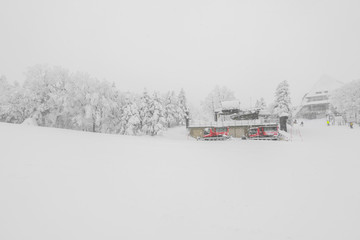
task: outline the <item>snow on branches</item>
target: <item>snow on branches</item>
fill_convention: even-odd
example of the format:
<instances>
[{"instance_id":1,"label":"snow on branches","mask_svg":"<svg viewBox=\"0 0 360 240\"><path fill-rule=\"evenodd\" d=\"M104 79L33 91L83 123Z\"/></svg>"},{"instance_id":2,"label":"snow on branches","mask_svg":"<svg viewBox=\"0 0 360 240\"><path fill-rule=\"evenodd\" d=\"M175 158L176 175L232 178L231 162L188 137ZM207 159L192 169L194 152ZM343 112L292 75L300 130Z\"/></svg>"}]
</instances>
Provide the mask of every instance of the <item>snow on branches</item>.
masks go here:
<instances>
[{"instance_id":1,"label":"snow on branches","mask_svg":"<svg viewBox=\"0 0 360 240\"><path fill-rule=\"evenodd\" d=\"M330 101L332 106L334 107L335 111L341 114L345 117L346 117L348 121L358 121L358 120L360 116L360 80L355 80L334 91L331 95Z\"/></svg>"},{"instance_id":2,"label":"snow on branches","mask_svg":"<svg viewBox=\"0 0 360 240\"><path fill-rule=\"evenodd\" d=\"M266 102L265 102L264 98L261 97L260 99L256 101L255 106L255 108L259 108L259 109L263 110L267 108Z\"/></svg>"},{"instance_id":3,"label":"snow on branches","mask_svg":"<svg viewBox=\"0 0 360 240\"><path fill-rule=\"evenodd\" d=\"M216 110L222 107L222 102L227 101L236 100L235 95L233 91L224 86L222 87L216 86L207 96L203 102L201 103L204 114L206 116L207 120L213 119L214 113Z\"/></svg>"},{"instance_id":4,"label":"snow on branches","mask_svg":"<svg viewBox=\"0 0 360 240\"><path fill-rule=\"evenodd\" d=\"M0 121L16 123L22 123L25 119L32 118L41 126L64 128L77 130L130 135L158 135L167 128L183 124L187 109L185 93L182 89L177 97L175 92L169 92L163 97L157 93L150 95L145 91L141 96L131 93L123 93L118 90L115 85L105 81L101 81L81 73L73 74L62 68L38 65L29 69L26 74L26 79L23 85L17 84L13 85L8 83L5 77L0 77Z\"/></svg>"},{"instance_id":5,"label":"snow on branches","mask_svg":"<svg viewBox=\"0 0 360 240\"><path fill-rule=\"evenodd\" d=\"M287 81L285 80L278 85L278 86L275 93L275 97L274 108L273 107L274 114L278 115L279 116L284 115L291 116L291 101L290 96L289 85Z\"/></svg>"}]
</instances>

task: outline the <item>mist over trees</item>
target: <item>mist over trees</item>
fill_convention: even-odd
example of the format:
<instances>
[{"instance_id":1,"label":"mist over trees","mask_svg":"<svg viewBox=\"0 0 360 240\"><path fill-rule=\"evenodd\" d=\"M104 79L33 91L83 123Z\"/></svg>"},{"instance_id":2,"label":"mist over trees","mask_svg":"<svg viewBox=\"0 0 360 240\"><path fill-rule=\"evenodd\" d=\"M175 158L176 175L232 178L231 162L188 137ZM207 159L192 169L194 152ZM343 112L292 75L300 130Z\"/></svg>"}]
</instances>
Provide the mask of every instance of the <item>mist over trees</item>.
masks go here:
<instances>
[{"instance_id":1,"label":"mist over trees","mask_svg":"<svg viewBox=\"0 0 360 240\"><path fill-rule=\"evenodd\" d=\"M26 81L22 84L9 84L4 76L0 77L0 122L21 123L28 118L34 118L39 126L43 126L97 132L130 135L157 135L163 132L167 128L185 124L185 118L188 108L184 89L177 94L171 91L163 95L156 92L150 94L145 90L141 96L130 92L124 93L117 89L115 85L105 81L100 81L86 74L80 73L71 73L62 67L51 67L38 65L29 69L26 73Z\"/></svg>"}]
</instances>

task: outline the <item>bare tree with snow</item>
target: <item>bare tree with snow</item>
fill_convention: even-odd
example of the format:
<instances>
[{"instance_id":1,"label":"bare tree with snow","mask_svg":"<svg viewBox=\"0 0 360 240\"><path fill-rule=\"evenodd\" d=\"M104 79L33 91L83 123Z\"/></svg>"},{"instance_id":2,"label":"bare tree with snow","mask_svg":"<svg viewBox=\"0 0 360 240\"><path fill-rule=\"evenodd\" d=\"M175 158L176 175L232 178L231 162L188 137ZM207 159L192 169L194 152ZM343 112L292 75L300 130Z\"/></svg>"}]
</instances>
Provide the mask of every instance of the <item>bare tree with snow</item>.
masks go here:
<instances>
[{"instance_id":1,"label":"bare tree with snow","mask_svg":"<svg viewBox=\"0 0 360 240\"><path fill-rule=\"evenodd\" d=\"M360 80L355 80L334 91L331 96L330 101L332 105L338 113L340 113L345 117L347 121L359 121L360 117Z\"/></svg>"},{"instance_id":2,"label":"bare tree with snow","mask_svg":"<svg viewBox=\"0 0 360 240\"><path fill-rule=\"evenodd\" d=\"M208 95L202 103L201 105L202 105L204 112L208 119L212 119L214 115L215 110L221 107L221 102L235 100L235 95L233 91L224 86L222 87L216 86Z\"/></svg>"},{"instance_id":3,"label":"bare tree with snow","mask_svg":"<svg viewBox=\"0 0 360 240\"><path fill-rule=\"evenodd\" d=\"M260 99L256 101L255 106L255 108L259 108L259 109L263 110L267 108L266 102L265 102L264 98L261 97Z\"/></svg>"}]
</instances>

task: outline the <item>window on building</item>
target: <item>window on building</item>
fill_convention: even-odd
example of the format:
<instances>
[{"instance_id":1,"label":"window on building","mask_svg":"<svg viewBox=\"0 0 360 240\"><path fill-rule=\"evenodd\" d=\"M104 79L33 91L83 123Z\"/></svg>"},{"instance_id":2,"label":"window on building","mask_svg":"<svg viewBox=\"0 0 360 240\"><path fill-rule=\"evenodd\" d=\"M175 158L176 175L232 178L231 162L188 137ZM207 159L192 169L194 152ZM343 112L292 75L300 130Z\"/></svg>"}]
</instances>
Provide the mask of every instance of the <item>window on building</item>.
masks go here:
<instances>
[{"instance_id":1,"label":"window on building","mask_svg":"<svg viewBox=\"0 0 360 240\"><path fill-rule=\"evenodd\" d=\"M277 127L276 126L273 126L269 127L264 127L264 130L265 132L270 131L277 131Z\"/></svg>"},{"instance_id":2,"label":"window on building","mask_svg":"<svg viewBox=\"0 0 360 240\"><path fill-rule=\"evenodd\" d=\"M328 96L323 95L325 96L321 96L309 97L308 100L310 102L319 101L328 100Z\"/></svg>"},{"instance_id":3,"label":"window on building","mask_svg":"<svg viewBox=\"0 0 360 240\"><path fill-rule=\"evenodd\" d=\"M251 135L256 134L258 129L257 128L253 128L249 130L249 134Z\"/></svg>"},{"instance_id":4,"label":"window on building","mask_svg":"<svg viewBox=\"0 0 360 240\"><path fill-rule=\"evenodd\" d=\"M204 131L204 135L210 134L210 128L205 128Z\"/></svg>"},{"instance_id":5,"label":"window on building","mask_svg":"<svg viewBox=\"0 0 360 240\"><path fill-rule=\"evenodd\" d=\"M227 128L225 127L221 127L223 128L216 128L216 132L226 132L227 130Z\"/></svg>"}]
</instances>

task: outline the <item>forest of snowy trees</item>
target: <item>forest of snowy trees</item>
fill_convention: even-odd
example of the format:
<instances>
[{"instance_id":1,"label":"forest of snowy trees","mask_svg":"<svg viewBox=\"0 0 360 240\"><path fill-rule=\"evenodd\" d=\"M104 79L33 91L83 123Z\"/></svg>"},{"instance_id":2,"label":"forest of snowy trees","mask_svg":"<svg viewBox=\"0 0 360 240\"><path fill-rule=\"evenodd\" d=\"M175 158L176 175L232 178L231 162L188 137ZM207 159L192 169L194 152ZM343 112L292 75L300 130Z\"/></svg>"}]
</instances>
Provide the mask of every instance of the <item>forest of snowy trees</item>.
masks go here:
<instances>
[{"instance_id":1,"label":"forest of snowy trees","mask_svg":"<svg viewBox=\"0 0 360 240\"><path fill-rule=\"evenodd\" d=\"M115 85L105 81L100 81L86 74L80 73L71 73L67 70L59 67L38 66L31 67L26 73L26 81L22 84L9 84L4 76L0 78L0 122L21 123L30 118L34 119L38 125L43 126L106 133L129 135L158 135L167 128L185 124L185 119L188 109L184 89L177 94L172 90L163 95L156 92L148 93L145 89L142 94L126 93L120 91Z\"/></svg>"}]
</instances>

